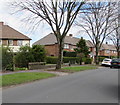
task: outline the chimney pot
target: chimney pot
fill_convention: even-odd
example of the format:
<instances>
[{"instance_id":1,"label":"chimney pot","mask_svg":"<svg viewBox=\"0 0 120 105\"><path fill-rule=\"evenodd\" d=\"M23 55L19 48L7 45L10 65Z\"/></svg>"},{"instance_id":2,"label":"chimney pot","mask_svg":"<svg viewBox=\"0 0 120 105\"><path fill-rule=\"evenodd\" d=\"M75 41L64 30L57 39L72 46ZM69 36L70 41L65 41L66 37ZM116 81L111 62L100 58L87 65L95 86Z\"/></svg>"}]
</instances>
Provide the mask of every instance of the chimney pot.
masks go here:
<instances>
[{"instance_id":1,"label":"chimney pot","mask_svg":"<svg viewBox=\"0 0 120 105\"><path fill-rule=\"evenodd\" d=\"M0 22L0 25L3 25L4 23L5 22Z\"/></svg>"},{"instance_id":2,"label":"chimney pot","mask_svg":"<svg viewBox=\"0 0 120 105\"><path fill-rule=\"evenodd\" d=\"M70 37L74 36L72 35L74 34L69 34Z\"/></svg>"}]
</instances>

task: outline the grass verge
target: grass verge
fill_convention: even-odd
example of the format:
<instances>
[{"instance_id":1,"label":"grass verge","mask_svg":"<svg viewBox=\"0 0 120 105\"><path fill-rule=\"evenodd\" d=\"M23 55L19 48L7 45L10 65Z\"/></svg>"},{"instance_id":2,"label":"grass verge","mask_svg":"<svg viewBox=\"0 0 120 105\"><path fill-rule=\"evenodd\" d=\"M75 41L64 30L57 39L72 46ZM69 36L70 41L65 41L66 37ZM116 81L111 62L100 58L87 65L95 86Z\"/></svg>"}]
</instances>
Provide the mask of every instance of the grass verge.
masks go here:
<instances>
[{"instance_id":1,"label":"grass verge","mask_svg":"<svg viewBox=\"0 0 120 105\"><path fill-rule=\"evenodd\" d=\"M75 66L73 67L66 67L62 68L62 70L60 71L67 72L71 72L69 73L77 72L85 70L97 69L99 67L95 66Z\"/></svg>"},{"instance_id":2,"label":"grass verge","mask_svg":"<svg viewBox=\"0 0 120 105\"><path fill-rule=\"evenodd\" d=\"M33 81L47 78L55 76L55 74L40 72L32 72L28 73L19 73L4 75L2 77L2 85L3 87L8 86L20 84L29 82ZM0 82L1 84L1 80Z\"/></svg>"}]
</instances>

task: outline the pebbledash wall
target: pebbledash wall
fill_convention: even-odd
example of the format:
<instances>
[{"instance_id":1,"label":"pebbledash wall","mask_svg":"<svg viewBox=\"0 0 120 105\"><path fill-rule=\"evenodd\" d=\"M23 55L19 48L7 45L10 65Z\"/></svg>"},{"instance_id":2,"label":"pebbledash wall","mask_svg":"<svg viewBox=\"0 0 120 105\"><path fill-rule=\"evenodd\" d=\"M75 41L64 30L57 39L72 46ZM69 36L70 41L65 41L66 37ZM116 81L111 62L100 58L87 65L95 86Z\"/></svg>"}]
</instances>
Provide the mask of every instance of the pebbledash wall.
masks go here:
<instances>
[{"instance_id":1,"label":"pebbledash wall","mask_svg":"<svg viewBox=\"0 0 120 105\"><path fill-rule=\"evenodd\" d=\"M14 52L18 52L20 47L21 47L21 46L17 46L18 45L14 46L15 45L9 45L9 46L13 51ZM22 46L28 46L30 46L30 41L26 40L23 40L22 42Z\"/></svg>"},{"instance_id":2,"label":"pebbledash wall","mask_svg":"<svg viewBox=\"0 0 120 105\"><path fill-rule=\"evenodd\" d=\"M0 22L0 45L2 45L6 47L9 46L13 51L14 52L18 52L20 47L23 46L27 46L25 45L30 46L30 41L31 39L25 35L16 30L9 26L4 24L4 22Z\"/></svg>"}]
</instances>

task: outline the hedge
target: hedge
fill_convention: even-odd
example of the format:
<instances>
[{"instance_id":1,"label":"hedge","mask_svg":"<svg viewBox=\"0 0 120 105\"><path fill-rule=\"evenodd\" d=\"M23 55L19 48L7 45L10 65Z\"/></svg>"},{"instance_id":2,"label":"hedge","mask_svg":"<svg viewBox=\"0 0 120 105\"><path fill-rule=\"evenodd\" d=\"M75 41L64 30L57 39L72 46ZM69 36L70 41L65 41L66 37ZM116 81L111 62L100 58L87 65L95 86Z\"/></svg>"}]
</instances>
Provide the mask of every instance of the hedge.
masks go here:
<instances>
[{"instance_id":1,"label":"hedge","mask_svg":"<svg viewBox=\"0 0 120 105\"><path fill-rule=\"evenodd\" d=\"M80 59L79 57L63 57L63 63L69 63L70 62L72 64L78 63L79 65ZM55 57L47 56L46 59L46 63L49 64L56 64L57 62L57 57ZM86 63L84 64L91 64L92 60L93 59L87 58L83 58L82 61Z\"/></svg>"},{"instance_id":2,"label":"hedge","mask_svg":"<svg viewBox=\"0 0 120 105\"><path fill-rule=\"evenodd\" d=\"M57 57L55 57L47 56L46 59L46 63L49 64L56 64L57 62Z\"/></svg>"},{"instance_id":3,"label":"hedge","mask_svg":"<svg viewBox=\"0 0 120 105\"><path fill-rule=\"evenodd\" d=\"M2 66L2 70L13 70L13 56L14 54L10 48L1 46L0 49L1 59L2 63L1 61L2 65L0 66Z\"/></svg>"},{"instance_id":4,"label":"hedge","mask_svg":"<svg viewBox=\"0 0 120 105\"><path fill-rule=\"evenodd\" d=\"M78 55L76 54L78 53L74 52L63 51L63 56L66 57L76 57Z\"/></svg>"}]
</instances>

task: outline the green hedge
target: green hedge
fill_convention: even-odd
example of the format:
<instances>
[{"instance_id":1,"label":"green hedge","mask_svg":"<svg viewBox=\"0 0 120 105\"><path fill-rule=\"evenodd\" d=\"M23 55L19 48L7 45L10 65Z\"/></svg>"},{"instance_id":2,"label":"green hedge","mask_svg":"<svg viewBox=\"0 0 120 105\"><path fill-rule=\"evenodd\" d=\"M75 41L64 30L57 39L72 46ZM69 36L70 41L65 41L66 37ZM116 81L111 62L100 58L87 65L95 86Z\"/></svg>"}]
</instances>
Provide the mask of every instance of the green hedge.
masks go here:
<instances>
[{"instance_id":1,"label":"green hedge","mask_svg":"<svg viewBox=\"0 0 120 105\"><path fill-rule=\"evenodd\" d=\"M102 60L106 58L107 57L98 57L99 61L100 62L104 61Z\"/></svg>"},{"instance_id":2,"label":"green hedge","mask_svg":"<svg viewBox=\"0 0 120 105\"><path fill-rule=\"evenodd\" d=\"M74 52L63 51L63 56L66 57L76 57L78 55L76 54L78 53Z\"/></svg>"},{"instance_id":3,"label":"green hedge","mask_svg":"<svg viewBox=\"0 0 120 105\"><path fill-rule=\"evenodd\" d=\"M70 62L72 64L78 63L79 65L80 59L79 57L63 57L63 63L69 63ZM49 64L56 64L57 62L57 57L55 57L47 56L46 59L46 63ZM87 58L83 58L82 61L86 63L84 64L91 64L92 60L93 59Z\"/></svg>"},{"instance_id":4,"label":"green hedge","mask_svg":"<svg viewBox=\"0 0 120 105\"><path fill-rule=\"evenodd\" d=\"M92 59L90 58L86 58L85 63L86 64L91 64L92 63Z\"/></svg>"},{"instance_id":5,"label":"green hedge","mask_svg":"<svg viewBox=\"0 0 120 105\"><path fill-rule=\"evenodd\" d=\"M2 63L1 67L2 65L2 70L11 70L12 72L13 68L13 54L14 54L10 48L6 47L0 46L0 51L1 57L0 55Z\"/></svg>"},{"instance_id":6,"label":"green hedge","mask_svg":"<svg viewBox=\"0 0 120 105\"><path fill-rule=\"evenodd\" d=\"M70 62L72 64L79 63L79 57L63 57L63 62L65 63L69 63Z\"/></svg>"},{"instance_id":7,"label":"green hedge","mask_svg":"<svg viewBox=\"0 0 120 105\"><path fill-rule=\"evenodd\" d=\"M56 64L57 62L57 57L55 57L47 56L46 59L46 63L49 64Z\"/></svg>"}]
</instances>

